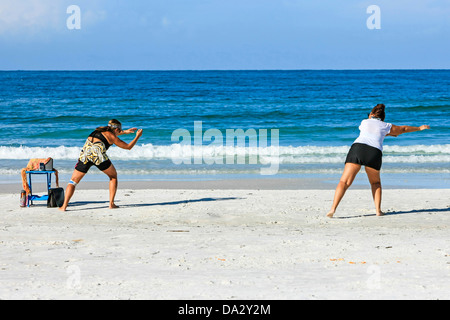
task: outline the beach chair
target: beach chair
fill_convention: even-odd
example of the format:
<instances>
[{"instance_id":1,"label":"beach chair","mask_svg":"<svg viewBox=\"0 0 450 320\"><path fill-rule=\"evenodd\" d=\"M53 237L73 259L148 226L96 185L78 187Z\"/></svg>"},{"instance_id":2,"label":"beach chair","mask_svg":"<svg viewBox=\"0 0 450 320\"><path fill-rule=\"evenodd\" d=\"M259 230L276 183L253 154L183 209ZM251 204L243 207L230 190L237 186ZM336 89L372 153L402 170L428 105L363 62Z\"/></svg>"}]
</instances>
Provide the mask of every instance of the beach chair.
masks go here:
<instances>
[{"instance_id":1,"label":"beach chair","mask_svg":"<svg viewBox=\"0 0 450 320\"><path fill-rule=\"evenodd\" d=\"M56 185L59 186L58 175L58 171L53 168L53 158L48 158L46 159L31 159L28 164L26 168L22 169L22 178L24 190L28 193L26 206L29 207L34 204L33 201L47 201L49 196L50 191L52 182L52 174L54 174L56 179ZM36 194L33 194L32 181L32 175L46 175L46 179L47 195L40 196Z\"/></svg>"},{"instance_id":2,"label":"beach chair","mask_svg":"<svg viewBox=\"0 0 450 320\"><path fill-rule=\"evenodd\" d=\"M47 201L49 196L49 192L51 188L52 176L52 174L56 174L54 170L50 170L52 171L26 171L26 173L28 177L28 183L30 190L30 192L27 199L27 207L29 207L33 205L33 201ZM47 179L47 195L40 196L35 194L33 194L32 183L32 176L35 175L46 175Z\"/></svg>"}]
</instances>

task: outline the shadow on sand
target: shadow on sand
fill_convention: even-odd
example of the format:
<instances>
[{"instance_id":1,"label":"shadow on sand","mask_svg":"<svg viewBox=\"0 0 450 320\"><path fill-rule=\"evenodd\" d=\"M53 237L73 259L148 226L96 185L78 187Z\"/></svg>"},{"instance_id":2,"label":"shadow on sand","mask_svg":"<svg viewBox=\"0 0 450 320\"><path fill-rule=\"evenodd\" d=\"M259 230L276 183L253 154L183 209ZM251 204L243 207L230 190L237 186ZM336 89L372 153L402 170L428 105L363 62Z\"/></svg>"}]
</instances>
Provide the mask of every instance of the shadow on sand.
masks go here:
<instances>
[{"instance_id":1,"label":"shadow on sand","mask_svg":"<svg viewBox=\"0 0 450 320\"><path fill-rule=\"evenodd\" d=\"M424 209L405 211L398 211L386 212L384 216L397 215L403 214L424 213L437 213L450 212L450 207L442 209L440 209L434 208L436 209ZM364 215L351 216L343 217L333 217L336 219L349 219L353 218L370 217L376 216L376 214L368 214Z\"/></svg>"},{"instance_id":2,"label":"shadow on sand","mask_svg":"<svg viewBox=\"0 0 450 320\"><path fill-rule=\"evenodd\" d=\"M127 205L123 205L119 206L122 208L131 207L141 207L156 206L173 205L186 204L200 202L205 202L222 201L231 200L244 199L242 198L232 197L228 197L226 198L205 198L189 200L184 200L167 202L153 203L132 204Z\"/></svg>"},{"instance_id":3,"label":"shadow on sand","mask_svg":"<svg viewBox=\"0 0 450 320\"><path fill-rule=\"evenodd\" d=\"M183 200L167 202L151 203L130 204L124 205L120 205L120 201L118 201L119 208L126 208L145 207L158 206L173 205L186 204L200 202L210 202L217 201L236 200L244 198L232 197L225 198L205 198L189 200ZM69 208L86 205L93 204L109 204L109 201L79 201L77 202L70 203ZM100 209L109 208L109 205L100 207L90 208L76 209L77 211L81 210Z\"/></svg>"},{"instance_id":4,"label":"shadow on sand","mask_svg":"<svg viewBox=\"0 0 450 320\"><path fill-rule=\"evenodd\" d=\"M436 209L438 208L432 209L422 209L418 210L402 211L395 211L386 213L386 215L396 215L401 214L420 213L437 213L446 212L450 212L450 207L443 209Z\"/></svg>"}]
</instances>

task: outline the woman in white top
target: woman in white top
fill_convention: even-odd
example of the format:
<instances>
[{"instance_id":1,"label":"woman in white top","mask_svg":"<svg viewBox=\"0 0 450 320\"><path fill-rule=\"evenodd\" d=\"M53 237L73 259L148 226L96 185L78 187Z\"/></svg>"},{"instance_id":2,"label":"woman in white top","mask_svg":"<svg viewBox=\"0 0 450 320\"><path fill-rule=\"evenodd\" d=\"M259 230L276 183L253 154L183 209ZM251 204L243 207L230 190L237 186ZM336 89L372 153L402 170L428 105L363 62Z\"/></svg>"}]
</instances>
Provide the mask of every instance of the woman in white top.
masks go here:
<instances>
[{"instance_id":1,"label":"woman in white top","mask_svg":"<svg viewBox=\"0 0 450 320\"><path fill-rule=\"evenodd\" d=\"M382 190L380 176L380 171L382 164L382 160L383 142L386 136L397 136L406 133L430 129L429 125L423 125L419 127L405 126L398 126L384 122L385 118L385 105L379 103L371 112L368 119L363 120L359 128L361 133L352 146L348 154L344 171L336 190L333 204L331 209L327 216L331 218L333 217L337 208L345 193L352 184L361 167L364 166L371 186L376 209L377 216L382 216L381 206Z\"/></svg>"}]
</instances>

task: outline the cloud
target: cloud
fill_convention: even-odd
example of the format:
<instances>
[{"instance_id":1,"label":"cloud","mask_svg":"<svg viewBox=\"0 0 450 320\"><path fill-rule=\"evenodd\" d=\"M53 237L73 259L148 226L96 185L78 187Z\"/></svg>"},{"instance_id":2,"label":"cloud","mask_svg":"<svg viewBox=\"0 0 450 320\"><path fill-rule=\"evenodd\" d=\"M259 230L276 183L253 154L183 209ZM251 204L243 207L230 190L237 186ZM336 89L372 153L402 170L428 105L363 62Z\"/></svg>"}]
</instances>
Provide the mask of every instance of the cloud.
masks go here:
<instances>
[{"instance_id":1,"label":"cloud","mask_svg":"<svg viewBox=\"0 0 450 320\"><path fill-rule=\"evenodd\" d=\"M63 32L67 30L67 26L66 21L69 16L66 9L73 4L81 6L82 24L86 26L95 24L106 19L106 11L104 10L105 0L90 0L92 1L81 0L1 0L0 5L0 35L8 35L12 36L23 35L35 36L39 34L43 34Z\"/></svg>"},{"instance_id":2,"label":"cloud","mask_svg":"<svg viewBox=\"0 0 450 320\"><path fill-rule=\"evenodd\" d=\"M166 27L170 26L171 22L166 16L164 16L161 21L161 25L164 27Z\"/></svg>"},{"instance_id":3,"label":"cloud","mask_svg":"<svg viewBox=\"0 0 450 320\"><path fill-rule=\"evenodd\" d=\"M65 21L65 10L64 6L61 2L52 0L23 0L19 1L15 0L2 0L0 3L0 34L15 34L25 32L34 34L41 31L56 28Z\"/></svg>"}]
</instances>

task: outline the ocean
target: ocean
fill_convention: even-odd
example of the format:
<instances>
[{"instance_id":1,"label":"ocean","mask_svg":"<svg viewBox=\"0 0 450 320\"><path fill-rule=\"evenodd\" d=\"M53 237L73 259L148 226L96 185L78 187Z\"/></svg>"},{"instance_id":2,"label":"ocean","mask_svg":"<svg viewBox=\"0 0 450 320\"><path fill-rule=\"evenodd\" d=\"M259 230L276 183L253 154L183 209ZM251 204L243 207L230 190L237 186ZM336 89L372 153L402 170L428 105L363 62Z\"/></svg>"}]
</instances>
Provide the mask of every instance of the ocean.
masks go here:
<instances>
[{"instance_id":1,"label":"ocean","mask_svg":"<svg viewBox=\"0 0 450 320\"><path fill-rule=\"evenodd\" d=\"M20 169L26 166L30 158L54 158L54 164L64 179L69 179L81 149L87 137L96 127L105 125L113 118L121 121L125 129L135 127L144 129L144 134L132 151L112 147L108 153L119 173L119 180L199 180L288 177L329 178L334 184L342 172L346 153L359 133L358 126L376 104L383 103L388 107L386 121L398 125L430 125L432 130L385 138L382 178L392 184L414 187L450 187L450 70L354 70L342 71L317 71L33 71L0 71L0 125L2 132L0 139L0 183L20 182ZM243 140L226 141L227 130L240 130L248 137ZM85 179L103 181L107 177L93 167ZM174 138L174 132L190 133L190 140ZM277 169L269 175L261 175L262 169L271 165ZM135 135L123 135L122 140L129 142ZM208 133L214 133L214 140Z\"/></svg>"}]
</instances>

